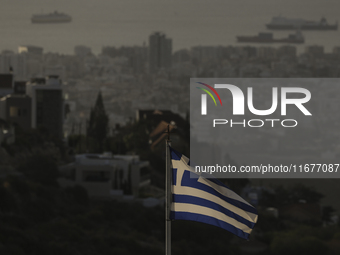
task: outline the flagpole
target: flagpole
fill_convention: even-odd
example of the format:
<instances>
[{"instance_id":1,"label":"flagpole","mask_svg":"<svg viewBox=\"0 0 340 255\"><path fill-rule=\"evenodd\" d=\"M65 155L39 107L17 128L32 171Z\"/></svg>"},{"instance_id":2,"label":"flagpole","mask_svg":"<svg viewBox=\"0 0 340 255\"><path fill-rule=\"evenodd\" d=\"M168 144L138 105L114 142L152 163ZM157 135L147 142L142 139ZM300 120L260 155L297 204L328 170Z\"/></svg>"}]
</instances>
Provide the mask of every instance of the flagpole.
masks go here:
<instances>
[{"instance_id":1,"label":"flagpole","mask_svg":"<svg viewBox=\"0 0 340 255\"><path fill-rule=\"evenodd\" d=\"M167 255L171 255L171 222L170 218L171 206L171 166L170 151L169 146L171 145L170 134L170 129L168 124L167 131L168 135L166 141L166 169L165 198L165 221L166 223L165 228L166 226L165 233L165 254Z\"/></svg>"}]
</instances>

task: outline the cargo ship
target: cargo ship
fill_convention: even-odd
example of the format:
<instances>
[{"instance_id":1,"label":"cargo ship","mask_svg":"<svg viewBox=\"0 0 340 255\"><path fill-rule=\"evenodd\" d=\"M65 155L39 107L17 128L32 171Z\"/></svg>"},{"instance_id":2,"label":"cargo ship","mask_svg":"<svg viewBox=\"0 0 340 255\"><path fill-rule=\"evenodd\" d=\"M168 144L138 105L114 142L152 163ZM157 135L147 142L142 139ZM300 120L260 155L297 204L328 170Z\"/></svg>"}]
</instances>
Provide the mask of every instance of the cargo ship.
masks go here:
<instances>
[{"instance_id":1,"label":"cargo ship","mask_svg":"<svg viewBox=\"0 0 340 255\"><path fill-rule=\"evenodd\" d=\"M298 29L305 30L336 30L338 29L338 25L337 20L335 24L328 24L327 20L323 17L318 21L310 21L302 19L290 19L285 17L279 16L275 17L273 17L270 23L266 24L267 29L286 30L294 30Z\"/></svg>"},{"instance_id":2,"label":"cargo ship","mask_svg":"<svg viewBox=\"0 0 340 255\"><path fill-rule=\"evenodd\" d=\"M301 32L299 31L298 31L294 34L290 34L288 37L284 38L276 39L273 37L273 33L266 33L262 32L260 33L256 36L237 36L237 41L240 42L262 43L304 43L304 38Z\"/></svg>"},{"instance_id":3,"label":"cargo ship","mask_svg":"<svg viewBox=\"0 0 340 255\"><path fill-rule=\"evenodd\" d=\"M63 13L60 13L56 11L53 12L48 14L36 14L31 17L31 22L34 23L64 23L71 22L72 18L68 15Z\"/></svg>"}]
</instances>

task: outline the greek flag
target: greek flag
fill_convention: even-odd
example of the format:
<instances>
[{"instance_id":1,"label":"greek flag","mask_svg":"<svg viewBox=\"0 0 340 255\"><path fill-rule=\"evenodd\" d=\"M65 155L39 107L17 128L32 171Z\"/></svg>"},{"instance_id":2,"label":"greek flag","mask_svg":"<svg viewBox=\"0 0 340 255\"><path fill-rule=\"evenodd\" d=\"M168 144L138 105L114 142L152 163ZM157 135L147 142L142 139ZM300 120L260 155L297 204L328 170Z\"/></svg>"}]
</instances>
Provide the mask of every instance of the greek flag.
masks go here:
<instances>
[{"instance_id":1,"label":"greek flag","mask_svg":"<svg viewBox=\"0 0 340 255\"><path fill-rule=\"evenodd\" d=\"M172 201L170 217L172 219L197 221L213 225L224 229L244 239L249 239L249 236L258 218L257 210L247 202L221 182L210 175L207 177L203 177L203 173L195 173L194 169L190 167L189 159L180 153L170 147L170 151L172 166Z\"/></svg>"}]
</instances>

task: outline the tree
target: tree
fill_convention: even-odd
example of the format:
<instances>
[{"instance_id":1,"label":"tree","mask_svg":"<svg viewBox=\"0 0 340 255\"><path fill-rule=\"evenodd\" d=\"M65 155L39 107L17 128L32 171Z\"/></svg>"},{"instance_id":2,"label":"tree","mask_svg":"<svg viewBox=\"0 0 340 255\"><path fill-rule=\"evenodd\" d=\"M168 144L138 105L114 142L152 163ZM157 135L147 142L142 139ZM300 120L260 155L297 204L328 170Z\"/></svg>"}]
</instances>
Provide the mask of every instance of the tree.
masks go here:
<instances>
[{"instance_id":1,"label":"tree","mask_svg":"<svg viewBox=\"0 0 340 255\"><path fill-rule=\"evenodd\" d=\"M20 164L17 168L17 170L25 175L29 179L47 186L58 186L56 179L58 178L59 174L57 163L55 161L51 156L47 155L37 155L32 156L28 158Z\"/></svg>"},{"instance_id":2,"label":"tree","mask_svg":"<svg viewBox=\"0 0 340 255\"><path fill-rule=\"evenodd\" d=\"M142 156L146 154L149 150L150 146L148 142L149 142L149 135L148 130L151 130L147 127L152 123L145 120L140 120L139 122L131 123L125 127L125 128L122 132L123 140L125 147L128 151L132 151Z\"/></svg>"},{"instance_id":3,"label":"tree","mask_svg":"<svg viewBox=\"0 0 340 255\"><path fill-rule=\"evenodd\" d=\"M332 206L325 206L324 208L323 206L322 213L322 220L327 223L331 223L332 221L332 217L331 219L333 212L334 214L335 210Z\"/></svg>"},{"instance_id":4,"label":"tree","mask_svg":"<svg viewBox=\"0 0 340 255\"><path fill-rule=\"evenodd\" d=\"M104 142L107 136L108 130L109 119L106 113L102 97L101 92L99 92L94 108L91 109L89 122L88 125L87 135L90 137L94 138L98 143L98 148L96 145L96 148L91 148L96 152L102 152Z\"/></svg>"},{"instance_id":5,"label":"tree","mask_svg":"<svg viewBox=\"0 0 340 255\"><path fill-rule=\"evenodd\" d=\"M77 185L73 186L75 187L68 187L64 189L64 191L69 199L70 199L70 201L76 204L83 205L88 205L89 201L87 190L81 186Z\"/></svg>"},{"instance_id":6,"label":"tree","mask_svg":"<svg viewBox=\"0 0 340 255\"><path fill-rule=\"evenodd\" d=\"M272 241L270 246L271 254L278 255L283 255L287 254L294 255L307 254L314 255L323 254L327 254L327 247L325 243L321 240L314 236L313 237L314 232L302 234L304 235L299 234L295 231L290 231L288 232L274 233L273 241Z\"/></svg>"},{"instance_id":7,"label":"tree","mask_svg":"<svg viewBox=\"0 0 340 255\"><path fill-rule=\"evenodd\" d=\"M288 189L282 186L275 187L275 193L270 193L267 191L263 191L261 201L261 205L266 206L271 206L278 207L289 204L298 203L303 200L307 203L319 203L324 196L324 195L315 190L311 187L304 186L303 184L296 184Z\"/></svg>"}]
</instances>

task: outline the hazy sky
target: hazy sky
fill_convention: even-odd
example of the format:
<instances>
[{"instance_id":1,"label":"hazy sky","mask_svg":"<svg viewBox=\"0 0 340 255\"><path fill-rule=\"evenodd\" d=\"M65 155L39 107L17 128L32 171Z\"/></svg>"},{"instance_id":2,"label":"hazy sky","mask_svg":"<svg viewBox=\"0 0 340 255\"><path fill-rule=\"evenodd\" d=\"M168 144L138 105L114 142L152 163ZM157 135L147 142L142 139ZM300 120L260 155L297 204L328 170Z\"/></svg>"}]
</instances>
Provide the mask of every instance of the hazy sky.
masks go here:
<instances>
[{"instance_id":1,"label":"hazy sky","mask_svg":"<svg viewBox=\"0 0 340 255\"><path fill-rule=\"evenodd\" d=\"M272 16L281 14L292 18L299 17L307 19L318 20L324 15L331 23L340 18L339 13L340 1L305 0L301 1L287 0L234 0L230 1L214 0L126 0L122 1L102 0L13 0L0 0L1 4L0 13L0 28L1 34L0 49L16 49L19 44L33 44L42 46L47 50L71 53L75 45L84 44L92 47L95 52L99 52L102 46L109 45L140 45L147 40L150 33L157 30L161 30L174 40L174 49L199 45L226 45L235 43L235 36L241 34L256 34L261 31L265 30L265 23L269 22ZM30 22L30 15L43 12L47 13L55 10L65 12L73 17L72 23L67 24L37 25ZM330 47L334 46L340 39L338 32L327 32L320 35L313 33L305 39L307 43L328 43ZM278 32L278 36L286 36L287 32L282 33Z\"/></svg>"}]
</instances>

